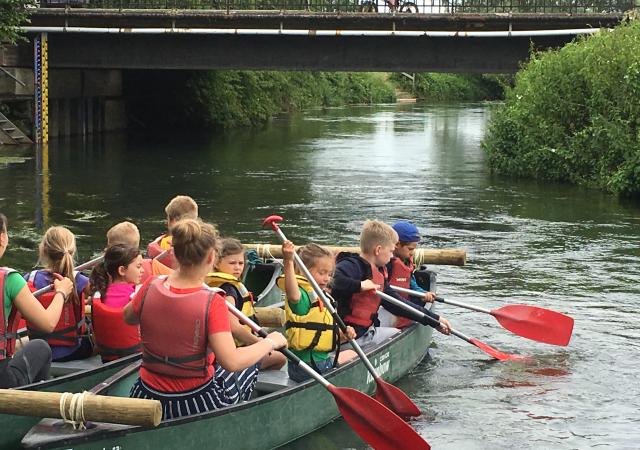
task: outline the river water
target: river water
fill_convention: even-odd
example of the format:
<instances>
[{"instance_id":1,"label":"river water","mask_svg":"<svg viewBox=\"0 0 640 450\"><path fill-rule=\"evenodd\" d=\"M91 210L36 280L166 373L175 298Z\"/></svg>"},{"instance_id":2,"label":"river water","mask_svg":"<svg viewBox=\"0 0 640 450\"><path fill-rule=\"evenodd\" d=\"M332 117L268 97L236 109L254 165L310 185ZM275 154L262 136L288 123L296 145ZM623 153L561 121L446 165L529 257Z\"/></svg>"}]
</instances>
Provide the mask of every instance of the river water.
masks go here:
<instances>
[{"instance_id":1,"label":"river water","mask_svg":"<svg viewBox=\"0 0 640 450\"><path fill-rule=\"evenodd\" d=\"M458 330L504 351L532 356L534 362L495 362L475 347L459 339L436 334L430 356L399 384L425 413L411 424L437 449L533 449L640 448L640 329L640 203L577 187L492 177L480 146L491 111L483 104L444 106L396 105L318 110L279 119L261 129L209 135L138 136L108 135L86 140L77 139L53 143L43 161L30 150L0 149L0 209L10 220L11 244L2 264L27 270L35 264L37 243L44 227L63 223L77 235L80 261L86 260L104 246L104 234L110 225L128 218L139 225L144 243L164 231L163 207L174 194L189 194L197 200L202 218L217 223L223 234L233 235L246 242L277 242L272 232L260 229L261 218L274 213L284 216L283 230L293 241L356 245L360 226L367 217L385 220L410 219L420 226L426 247L466 248L468 261L465 267L436 266L440 296L493 309L510 303L527 303L568 313L576 320L573 337L567 348L532 342L507 332L490 316L441 304L439 310ZM366 448L343 422L335 423L287 447L291 449Z\"/></svg>"}]
</instances>

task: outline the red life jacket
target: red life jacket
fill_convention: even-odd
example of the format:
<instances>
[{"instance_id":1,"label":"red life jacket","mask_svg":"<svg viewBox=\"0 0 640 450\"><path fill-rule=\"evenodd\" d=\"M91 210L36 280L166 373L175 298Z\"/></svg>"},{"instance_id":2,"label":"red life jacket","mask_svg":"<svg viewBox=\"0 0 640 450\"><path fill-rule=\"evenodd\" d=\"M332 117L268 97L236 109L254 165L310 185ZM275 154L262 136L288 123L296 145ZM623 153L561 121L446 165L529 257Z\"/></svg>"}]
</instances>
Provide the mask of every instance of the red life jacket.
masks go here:
<instances>
[{"instance_id":1,"label":"red life jacket","mask_svg":"<svg viewBox=\"0 0 640 450\"><path fill-rule=\"evenodd\" d=\"M370 327L376 318L381 301L380 297L376 294L375 290L367 290L352 295L350 305L351 311L344 317L344 321L348 324L366 327ZM375 266L371 265L372 275L372 280L376 285L384 286L386 275L386 268L383 268L384 273L379 271Z\"/></svg>"},{"instance_id":2,"label":"red life jacket","mask_svg":"<svg viewBox=\"0 0 640 450\"><path fill-rule=\"evenodd\" d=\"M166 251L160 246L160 242L166 235L163 234L147 245L147 256L150 258L155 258L161 254ZM163 263L167 267L174 269L177 267L177 262L174 255L172 250L168 251L170 252L165 253L162 257L158 258L158 261Z\"/></svg>"},{"instance_id":3,"label":"red life jacket","mask_svg":"<svg viewBox=\"0 0 640 450\"><path fill-rule=\"evenodd\" d=\"M389 284L408 289L410 288L410 281L415 267L411 258L409 261L409 265L405 265L401 258L393 257L391 260L391 270L389 274ZM404 293L398 292L404 299L409 299L409 295Z\"/></svg>"},{"instance_id":4,"label":"red life jacket","mask_svg":"<svg viewBox=\"0 0 640 450\"><path fill-rule=\"evenodd\" d=\"M164 284L166 277L158 277L147 285L142 295L139 313L140 330L143 349L142 366L149 371L172 377L208 377L208 368L210 364L208 358L209 310L214 297L219 290L205 287L196 292L184 294L174 293Z\"/></svg>"},{"instance_id":5,"label":"red life jacket","mask_svg":"<svg viewBox=\"0 0 640 450\"><path fill-rule=\"evenodd\" d=\"M0 267L0 361L12 356L15 350L15 340L17 336L18 325L20 321L20 314L14 306L12 305L8 319L5 318L4 297L4 293L5 281L9 274L16 271L5 267Z\"/></svg>"},{"instance_id":6,"label":"red life jacket","mask_svg":"<svg viewBox=\"0 0 640 450\"><path fill-rule=\"evenodd\" d=\"M389 283L392 285L409 289L411 277L415 268L412 257L409 261L409 265L405 265L401 258L393 257L391 260L391 271L389 274ZM414 321L405 317L398 317L394 325L397 328L403 329L413 324ZM405 299L409 300L409 295L401 292L396 292Z\"/></svg>"},{"instance_id":7,"label":"red life jacket","mask_svg":"<svg viewBox=\"0 0 640 450\"><path fill-rule=\"evenodd\" d=\"M138 325L128 325L124 320L122 308L113 308L103 304L98 293L93 297L91 306L92 316L93 335L98 352L104 361L112 361L131 354L136 353L141 351L142 347L140 336L140 330Z\"/></svg>"},{"instance_id":8,"label":"red life jacket","mask_svg":"<svg viewBox=\"0 0 640 450\"><path fill-rule=\"evenodd\" d=\"M26 322L29 339L45 339L50 346L74 347L78 345L78 341L80 337L85 331L84 304L84 294L81 294L78 304L71 301L65 302L58 322L54 330L50 333L44 333L35 328L32 323L27 320ZM56 293L52 291L50 291L37 297L42 306L46 309L50 306ZM27 284L32 293L37 290L34 285L35 276L38 271L31 271Z\"/></svg>"}]
</instances>

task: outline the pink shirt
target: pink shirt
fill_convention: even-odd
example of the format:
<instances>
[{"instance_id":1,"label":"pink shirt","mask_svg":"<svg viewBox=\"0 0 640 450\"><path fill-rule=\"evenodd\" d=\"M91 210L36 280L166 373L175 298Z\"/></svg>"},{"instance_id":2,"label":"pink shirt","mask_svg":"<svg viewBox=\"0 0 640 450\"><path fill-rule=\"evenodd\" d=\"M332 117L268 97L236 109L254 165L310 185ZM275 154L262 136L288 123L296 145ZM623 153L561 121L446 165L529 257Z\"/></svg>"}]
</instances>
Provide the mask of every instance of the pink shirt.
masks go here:
<instances>
[{"instance_id":1,"label":"pink shirt","mask_svg":"<svg viewBox=\"0 0 640 450\"><path fill-rule=\"evenodd\" d=\"M122 308L128 304L135 289L135 285L131 283L121 282L117 282L115 283L111 283L107 288L105 298L101 301L107 306L113 308Z\"/></svg>"}]
</instances>

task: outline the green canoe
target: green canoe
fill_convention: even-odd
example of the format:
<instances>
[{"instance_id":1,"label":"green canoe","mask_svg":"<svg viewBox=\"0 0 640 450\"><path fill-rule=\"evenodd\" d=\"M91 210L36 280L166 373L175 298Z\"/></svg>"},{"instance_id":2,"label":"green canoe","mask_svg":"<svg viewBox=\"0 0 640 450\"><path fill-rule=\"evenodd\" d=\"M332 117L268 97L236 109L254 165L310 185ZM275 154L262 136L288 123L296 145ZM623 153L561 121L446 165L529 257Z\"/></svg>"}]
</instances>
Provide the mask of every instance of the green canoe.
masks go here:
<instances>
[{"instance_id":1,"label":"green canoe","mask_svg":"<svg viewBox=\"0 0 640 450\"><path fill-rule=\"evenodd\" d=\"M118 372L123 368L130 365L140 358L140 354L136 354L90 369L81 371L68 375L46 381L20 387L15 389L54 392L81 392L92 388L102 381ZM38 422L40 418L0 414L0 449L6 450L19 448L20 441L30 428Z\"/></svg>"},{"instance_id":2,"label":"green canoe","mask_svg":"<svg viewBox=\"0 0 640 450\"><path fill-rule=\"evenodd\" d=\"M44 419L30 430L21 442L25 448L87 449L172 449L176 448L211 449L269 449L278 447L320 428L339 417L339 413L332 395L313 380L299 384L289 380L285 371L267 371L260 374L256 389L257 397L249 401L227 408L163 422L157 428L148 428L102 423L91 424L86 430L75 430L58 419ZM385 380L393 382L406 374L424 358L431 340L433 328L413 325L375 348L365 349L373 364ZM351 387L370 394L375 390L375 382L362 363L357 359L327 374L327 379L336 386ZM136 367L123 372L95 391L103 395L128 396L130 388L137 377Z\"/></svg>"}]
</instances>

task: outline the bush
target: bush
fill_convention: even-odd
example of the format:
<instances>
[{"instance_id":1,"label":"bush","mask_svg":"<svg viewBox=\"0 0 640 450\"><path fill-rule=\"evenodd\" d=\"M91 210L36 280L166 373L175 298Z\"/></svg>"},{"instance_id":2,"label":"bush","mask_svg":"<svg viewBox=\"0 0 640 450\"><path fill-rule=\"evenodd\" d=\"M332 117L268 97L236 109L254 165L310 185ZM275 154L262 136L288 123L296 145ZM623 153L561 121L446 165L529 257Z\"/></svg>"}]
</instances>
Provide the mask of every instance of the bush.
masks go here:
<instances>
[{"instance_id":1,"label":"bush","mask_svg":"<svg viewBox=\"0 0 640 450\"><path fill-rule=\"evenodd\" d=\"M510 83L510 77L506 76L485 75L479 74L457 74L435 73L416 73L414 82L401 74L394 74L393 79L405 90L411 93L421 100L432 101L471 101L503 99L505 84Z\"/></svg>"},{"instance_id":2,"label":"bush","mask_svg":"<svg viewBox=\"0 0 640 450\"><path fill-rule=\"evenodd\" d=\"M488 155L491 168L498 173L522 177L564 181L600 188L623 195L640 195L640 50L640 23L623 24L612 31L604 31L590 37L579 39L561 49L537 53L516 77L515 87L507 90L505 103L495 109L483 146Z\"/></svg>"}]
</instances>

